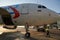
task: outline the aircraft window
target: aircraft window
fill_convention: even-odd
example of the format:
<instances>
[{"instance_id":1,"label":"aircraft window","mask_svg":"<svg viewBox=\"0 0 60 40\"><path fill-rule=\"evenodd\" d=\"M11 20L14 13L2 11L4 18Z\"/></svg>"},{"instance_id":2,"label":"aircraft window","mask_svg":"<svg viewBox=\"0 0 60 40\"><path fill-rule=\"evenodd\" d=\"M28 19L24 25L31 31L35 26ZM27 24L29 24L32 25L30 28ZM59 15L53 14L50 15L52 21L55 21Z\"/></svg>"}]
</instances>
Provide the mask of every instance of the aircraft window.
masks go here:
<instances>
[{"instance_id":1,"label":"aircraft window","mask_svg":"<svg viewBox=\"0 0 60 40\"><path fill-rule=\"evenodd\" d=\"M40 4L38 7L39 8L41 8Z\"/></svg>"},{"instance_id":2,"label":"aircraft window","mask_svg":"<svg viewBox=\"0 0 60 40\"><path fill-rule=\"evenodd\" d=\"M42 6L42 8L47 8L44 6Z\"/></svg>"}]
</instances>

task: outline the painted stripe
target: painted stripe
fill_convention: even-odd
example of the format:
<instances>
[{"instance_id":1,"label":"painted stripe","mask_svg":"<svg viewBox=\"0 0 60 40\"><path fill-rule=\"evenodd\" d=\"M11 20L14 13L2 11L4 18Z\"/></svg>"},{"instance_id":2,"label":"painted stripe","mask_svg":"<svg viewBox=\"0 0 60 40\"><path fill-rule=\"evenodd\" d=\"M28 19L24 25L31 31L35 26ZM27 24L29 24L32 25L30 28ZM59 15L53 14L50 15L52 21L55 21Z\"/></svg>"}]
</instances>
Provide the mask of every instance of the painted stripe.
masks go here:
<instances>
[{"instance_id":1,"label":"painted stripe","mask_svg":"<svg viewBox=\"0 0 60 40\"><path fill-rule=\"evenodd\" d=\"M13 17L14 19L19 17L20 16L19 11L15 9L15 8L10 6L10 7L14 12L15 15Z\"/></svg>"},{"instance_id":2,"label":"painted stripe","mask_svg":"<svg viewBox=\"0 0 60 40\"><path fill-rule=\"evenodd\" d=\"M10 14L14 14L14 12L9 12Z\"/></svg>"}]
</instances>

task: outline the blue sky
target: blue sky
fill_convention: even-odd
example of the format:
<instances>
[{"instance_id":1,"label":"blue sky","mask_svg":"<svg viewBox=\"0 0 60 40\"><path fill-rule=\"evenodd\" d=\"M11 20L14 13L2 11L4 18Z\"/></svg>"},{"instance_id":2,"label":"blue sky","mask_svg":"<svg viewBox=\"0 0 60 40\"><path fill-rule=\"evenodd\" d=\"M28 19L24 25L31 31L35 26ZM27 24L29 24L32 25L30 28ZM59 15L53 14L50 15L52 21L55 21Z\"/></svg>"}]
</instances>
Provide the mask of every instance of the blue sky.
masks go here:
<instances>
[{"instance_id":1,"label":"blue sky","mask_svg":"<svg viewBox=\"0 0 60 40\"><path fill-rule=\"evenodd\" d=\"M37 3L43 5L44 5L48 8L52 10L58 12L56 13L60 13L60 0L0 0L0 6L10 5L23 3Z\"/></svg>"}]
</instances>

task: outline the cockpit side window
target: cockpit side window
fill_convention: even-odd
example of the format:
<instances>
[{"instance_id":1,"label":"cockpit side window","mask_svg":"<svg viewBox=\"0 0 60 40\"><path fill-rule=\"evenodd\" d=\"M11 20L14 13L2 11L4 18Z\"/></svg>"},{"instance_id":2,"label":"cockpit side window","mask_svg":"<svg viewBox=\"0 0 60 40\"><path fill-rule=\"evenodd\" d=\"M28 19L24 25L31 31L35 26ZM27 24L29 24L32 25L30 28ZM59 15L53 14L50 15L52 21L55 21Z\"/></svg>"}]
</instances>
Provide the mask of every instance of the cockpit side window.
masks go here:
<instances>
[{"instance_id":1,"label":"cockpit side window","mask_svg":"<svg viewBox=\"0 0 60 40\"><path fill-rule=\"evenodd\" d=\"M42 6L42 8L47 8L44 6Z\"/></svg>"},{"instance_id":2,"label":"cockpit side window","mask_svg":"<svg viewBox=\"0 0 60 40\"><path fill-rule=\"evenodd\" d=\"M41 5L38 5L38 8L41 8Z\"/></svg>"},{"instance_id":3,"label":"cockpit side window","mask_svg":"<svg viewBox=\"0 0 60 40\"><path fill-rule=\"evenodd\" d=\"M44 6L38 5L38 8L47 8Z\"/></svg>"}]
</instances>

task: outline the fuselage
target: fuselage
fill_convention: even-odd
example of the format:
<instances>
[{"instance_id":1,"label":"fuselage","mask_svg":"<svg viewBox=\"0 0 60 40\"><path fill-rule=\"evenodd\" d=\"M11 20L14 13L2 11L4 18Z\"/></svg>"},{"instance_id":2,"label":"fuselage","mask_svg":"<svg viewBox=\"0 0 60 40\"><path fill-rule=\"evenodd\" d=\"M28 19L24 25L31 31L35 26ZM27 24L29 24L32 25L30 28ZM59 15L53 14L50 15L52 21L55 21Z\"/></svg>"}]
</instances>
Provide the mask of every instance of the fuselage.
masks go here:
<instances>
[{"instance_id":1,"label":"fuselage","mask_svg":"<svg viewBox=\"0 0 60 40\"><path fill-rule=\"evenodd\" d=\"M10 22L9 20L11 20L11 22L10 24L13 23L11 24L18 25L25 25L25 23L28 23L30 25L35 25L33 26L38 25L50 24L53 23L57 21L58 14L55 12L49 9L44 6L39 4L25 3L26 4L21 4L9 6L1 7L0 10L1 8L0 13L1 13L0 16L1 14L0 20L1 18L1 22L0 23L5 23L7 21L7 23ZM1 16L6 16L9 17L10 15L10 19L8 18L9 19L8 21L7 18L4 22L4 18ZM5 9L7 12L4 12ZM1 10L4 9L3 11ZM8 15L9 16L7 16L7 15Z\"/></svg>"}]
</instances>

